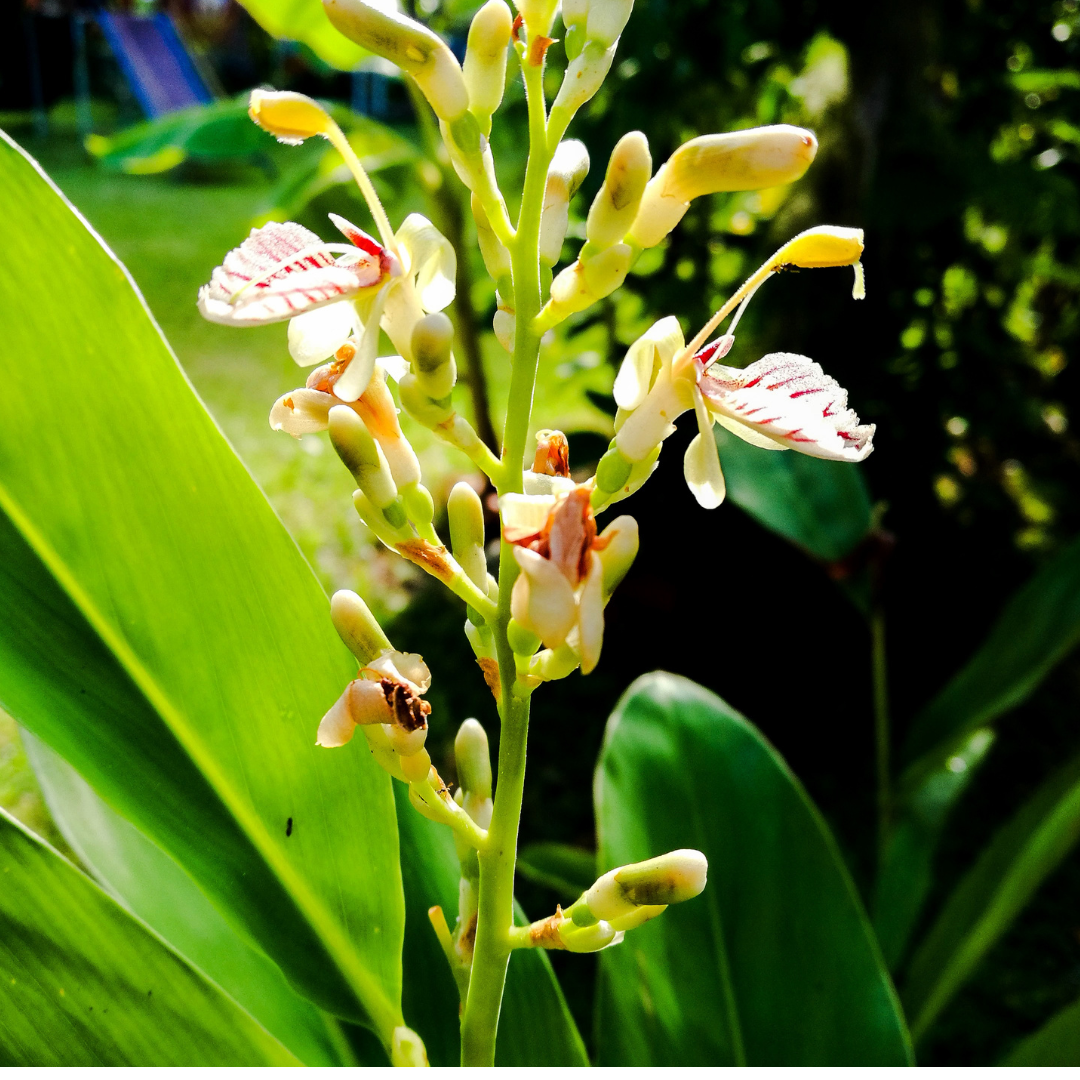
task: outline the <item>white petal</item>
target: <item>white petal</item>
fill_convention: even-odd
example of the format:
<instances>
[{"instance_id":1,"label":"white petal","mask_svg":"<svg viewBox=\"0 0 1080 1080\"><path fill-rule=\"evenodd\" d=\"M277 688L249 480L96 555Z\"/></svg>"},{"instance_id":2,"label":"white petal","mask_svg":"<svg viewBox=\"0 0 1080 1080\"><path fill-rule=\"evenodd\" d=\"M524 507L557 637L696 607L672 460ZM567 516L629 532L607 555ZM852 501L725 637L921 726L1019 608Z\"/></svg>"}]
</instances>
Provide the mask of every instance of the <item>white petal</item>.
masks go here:
<instances>
[{"instance_id":1,"label":"white petal","mask_svg":"<svg viewBox=\"0 0 1080 1080\"><path fill-rule=\"evenodd\" d=\"M284 395L276 401L271 411L269 420L272 430L281 430L295 437L328 429L328 410L339 402L332 396L312 389L302 388Z\"/></svg>"},{"instance_id":2,"label":"white petal","mask_svg":"<svg viewBox=\"0 0 1080 1080\"><path fill-rule=\"evenodd\" d=\"M722 413L785 446L811 456L835 460L861 461L873 450L874 425L860 425L856 413L847 407L847 393L812 360L794 354L778 353L769 355L742 370L715 365L700 381L699 386L713 411Z\"/></svg>"},{"instance_id":3,"label":"white petal","mask_svg":"<svg viewBox=\"0 0 1080 1080\"><path fill-rule=\"evenodd\" d=\"M351 688L347 688L325 715L319 725L316 744L325 747L338 747L346 744L351 740L355 732L356 725L351 716L347 701Z\"/></svg>"},{"instance_id":4,"label":"white petal","mask_svg":"<svg viewBox=\"0 0 1080 1080\"><path fill-rule=\"evenodd\" d=\"M340 301L304 313L291 319L288 328L288 345L291 356L299 366L308 367L319 364L331 357L353 334L360 332L360 323L354 304L350 301Z\"/></svg>"},{"instance_id":5,"label":"white petal","mask_svg":"<svg viewBox=\"0 0 1080 1080\"><path fill-rule=\"evenodd\" d=\"M451 244L424 216L413 213L405 219L395 238L407 260L406 272L414 275L420 303L427 313L441 311L453 301L455 293L456 271L456 254Z\"/></svg>"},{"instance_id":6,"label":"white petal","mask_svg":"<svg viewBox=\"0 0 1080 1080\"><path fill-rule=\"evenodd\" d=\"M331 249L341 245L325 244L313 233L299 225L290 223L272 223L252 231L240 246L227 254L222 265L214 270L209 283L199 291L198 308L208 320L229 324L252 325L280 321L315 307L355 294L366 282L356 270L336 264Z\"/></svg>"},{"instance_id":7,"label":"white petal","mask_svg":"<svg viewBox=\"0 0 1080 1080\"><path fill-rule=\"evenodd\" d=\"M726 487L719 461L711 420L699 394L695 394L695 411L697 415L699 431L688 447L684 459L684 474L687 484L699 505L707 509L717 508L723 501L726 494Z\"/></svg>"},{"instance_id":8,"label":"white petal","mask_svg":"<svg viewBox=\"0 0 1080 1080\"><path fill-rule=\"evenodd\" d=\"M395 650L385 653L368 665L369 669L376 671L389 678L410 683L416 693L425 693L430 686L431 674L420 654L399 652Z\"/></svg>"},{"instance_id":9,"label":"white petal","mask_svg":"<svg viewBox=\"0 0 1080 1080\"><path fill-rule=\"evenodd\" d=\"M577 607L573 590L563 574L556 566L535 552L516 546L514 555L522 571L514 585L511 598L511 613L521 625L537 634L547 648L556 648L563 643L576 621Z\"/></svg>"},{"instance_id":10,"label":"white petal","mask_svg":"<svg viewBox=\"0 0 1080 1080\"><path fill-rule=\"evenodd\" d=\"M728 416L718 412L714 416L715 421L727 430L744 441L760 448L780 451L789 449L789 446L783 444L752 427L734 420Z\"/></svg>"},{"instance_id":11,"label":"white petal","mask_svg":"<svg viewBox=\"0 0 1080 1080\"><path fill-rule=\"evenodd\" d=\"M384 286L377 294L369 310L365 312L365 322L357 344L357 351L347 368L334 385L333 390L336 397L345 402L355 401L364 393L371 379L377 357L380 328L380 320L388 286Z\"/></svg>"},{"instance_id":12,"label":"white petal","mask_svg":"<svg viewBox=\"0 0 1080 1080\"><path fill-rule=\"evenodd\" d=\"M391 721L393 717L385 695L378 681L360 678L351 682L347 692L347 703L353 722L359 725L372 725Z\"/></svg>"},{"instance_id":13,"label":"white petal","mask_svg":"<svg viewBox=\"0 0 1080 1080\"><path fill-rule=\"evenodd\" d=\"M677 319L673 315L660 320L632 344L627 352L615 381L613 391L616 403L621 408L629 410L634 409L644 401L652 383L657 364L667 364L684 345L683 336Z\"/></svg>"},{"instance_id":14,"label":"white petal","mask_svg":"<svg viewBox=\"0 0 1080 1080\"><path fill-rule=\"evenodd\" d=\"M595 668L599 660L602 646L604 627L603 564L595 551L590 553L590 566L582 588L579 604L579 645L582 659L581 668L583 674L588 674Z\"/></svg>"},{"instance_id":15,"label":"white petal","mask_svg":"<svg viewBox=\"0 0 1080 1080\"><path fill-rule=\"evenodd\" d=\"M566 495L578 485L571 477L555 476L538 473L527 469L523 474L523 485L525 494L532 496L553 496Z\"/></svg>"},{"instance_id":16,"label":"white petal","mask_svg":"<svg viewBox=\"0 0 1080 1080\"><path fill-rule=\"evenodd\" d=\"M404 375L408 373L410 369L409 363L402 357L398 355L391 355L393 356L381 357L378 362L382 368L386 377L396 382L400 382Z\"/></svg>"},{"instance_id":17,"label":"white petal","mask_svg":"<svg viewBox=\"0 0 1080 1080\"><path fill-rule=\"evenodd\" d=\"M547 521L548 517L556 502L555 495L527 495L512 493L500 497L499 503L504 538L512 544L540 533Z\"/></svg>"}]
</instances>

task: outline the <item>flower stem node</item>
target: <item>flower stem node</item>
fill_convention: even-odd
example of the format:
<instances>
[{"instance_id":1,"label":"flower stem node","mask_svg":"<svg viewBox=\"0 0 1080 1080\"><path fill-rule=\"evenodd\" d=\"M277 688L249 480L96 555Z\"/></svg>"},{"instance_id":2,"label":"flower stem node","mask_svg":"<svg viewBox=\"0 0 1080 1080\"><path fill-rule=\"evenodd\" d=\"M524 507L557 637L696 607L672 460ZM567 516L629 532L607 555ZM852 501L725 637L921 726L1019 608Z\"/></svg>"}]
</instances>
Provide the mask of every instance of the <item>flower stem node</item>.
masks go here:
<instances>
[{"instance_id":1,"label":"flower stem node","mask_svg":"<svg viewBox=\"0 0 1080 1080\"><path fill-rule=\"evenodd\" d=\"M331 441L338 455L349 470L363 493L377 509L382 510L394 527L405 525L405 515L391 471L381 448L355 411L350 406L340 405L329 410L329 429ZM401 517L397 524L387 512L392 506L394 517Z\"/></svg>"},{"instance_id":2,"label":"flower stem node","mask_svg":"<svg viewBox=\"0 0 1080 1080\"><path fill-rule=\"evenodd\" d=\"M282 143L297 145L312 136L326 136L333 122L323 107L306 95L293 92L256 89L251 92L248 112L251 119L260 127L276 137Z\"/></svg>"},{"instance_id":3,"label":"flower stem node","mask_svg":"<svg viewBox=\"0 0 1080 1080\"><path fill-rule=\"evenodd\" d=\"M623 136L612 151L603 183L590 208L586 228L587 241L601 250L622 241L634 223L642 197L652 173L652 161L647 139L643 133L634 131Z\"/></svg>"},{"instance_id":4,"label":"flower stem node","mask_svg":"<svg viewBox=\"0 0 1080 1080\"><path fill-rule=\"evenodd\" d=\"M430 399L438 401L446 398L451 394L457 378L456 364L451 354L454 332L452 322L442 311L427 314L417 322L412 331L411 342L413 357L413 373L420 388Z\"/></svg>"},{"instance_id":5,"label":"flower stem node","mask_svg":"<svg viewBox=\"0 0 1080 1080\"><path fill-rule=\"evenodd\" d=\"M617 868L600 877L579 900L595 918L611 922L632 914L641 907L664 906L685 901L699 895L705 887L707 878L707 860L701 852L691 849L681 849L642 862Z\"/></svg>"},{"instance_id":6,"label":"flower stem node","mask_svg":"<svg viewBox=\"0 0 1080 1080\"><path fill-rule=\"evenodd\" d=\"M414 78L438 117L445 121L451 121L462 115L469 107L469 96L462 70L450 49L436 34L420 23L389 8L358 0L323 0L323 5L330 22L349 39L394 63Z\"/></svg>"},{"instance_id":7,"label":"flower stem node","mask_svg":"<svg viewBox=\"0 0 1080 1080\"><path fill-rule=\"evenodd\" d=\"M481 800L490 799L492 792L492 773L488 740L483 726L473 717L462 723L455 738L455 758L460 786L467 796L473 796Z\"/></svg>"},{"instance_id":8,"label":"flower stem node","mask_svg":"<svg viewBox=\"0 0 1080 1080\"><path fill-rule=\"evenodd\" d=\"M427 1067L429 1063L423 1042L417 1033L405 1025L396 1027L393 1031L391 1042L391 1064L395 1067Z\"/></svg>"},{"instance_id":9,"label":"flower stem node","mask_svg":"<svg viewBox=\"0 0 1080 1080\"><path fill-rule=\"evenodd\" d=\"M463 74L469 97L469 107L484 134L490 134L492 114L499 108L504 94L508 48L510 42L513 16L505 0L489 0L475 15L470 26L463 68Z\"/></svg>"},{"instance_id":10,"label":"flower stem node","mask_svg":"<svg viewBox=\"0 0 1080 1080\"><path fill-rule=\"evenodd\" d=\"M340 638L361 665L365 666L378 656L392 648L388 638L364 601L357 593L347 590L339 590L332 595L330 603L331 619Z\"/></svg>"}]
</instances>

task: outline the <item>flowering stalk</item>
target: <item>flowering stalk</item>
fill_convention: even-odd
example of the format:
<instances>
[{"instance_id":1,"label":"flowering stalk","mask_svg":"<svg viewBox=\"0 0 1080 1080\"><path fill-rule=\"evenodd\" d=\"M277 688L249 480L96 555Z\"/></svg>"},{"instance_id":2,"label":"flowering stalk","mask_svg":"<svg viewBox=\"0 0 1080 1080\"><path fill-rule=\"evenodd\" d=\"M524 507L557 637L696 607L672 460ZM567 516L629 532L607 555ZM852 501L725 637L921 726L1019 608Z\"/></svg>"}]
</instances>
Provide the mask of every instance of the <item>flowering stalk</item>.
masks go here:
<instances>
[{"instance_id":1,"label":"flowering stalk","mask_svg":"<svg viewBox=\"0 0 1080 1080\"><path fill-rule=\"evenodd\" d=\"M843 389L809 358L778 352L740 368L723 365L743 310L769 276L791 267L855 266L855 296L862 296L862 232L838 227L813 228L787 242L742 285L687 344L675 317L662 318L629 347L615 382L616 432L593 477L571 478L567 439L560 431L540 430L529 469L527 451L542 334L618 289L640 252L661 242L701 195L793 183L810 165L818 144L810 132L784 125L697 137L679 147L655 173L646 135L631 131L614 148L576 259L557 273L573 196L589 168L585 145L563 137L578 110L596 93L609 69L633 0L562 0L568 67L549 112L544 93L544 67L558 6L554 0L518 0L516 20L503 0L488 0L475 17L463 68L443 41L420 23L365 0L323 0L332 22L358 43L399 65L437 116L451 166L468 190L483 261L497 288L494 334L510 353L511 373L502 449L498 457L456 410L453 309L459 252L424 216L410 213L395 232L359 160L325 110L300 94L253 93L251 118L286 142L324 136L340 149L367 203L379 239L341 218L332 218L347 243L329 243L294 223L266 225L228 254L199 295L199 308L210 319L239 326L289 320L288 349L299 365L315 369L271 408L270 427L298 436L324 430L355 480L354 507L379 541L438 579L466 605L465 632L496 705L501 726L495 789L486 734L475 718L462 723L455 745L459 787L452 795L426 751L431 673L419 655L396 651L358 595L336 593L330 616L360 668L318 725L319 746L344 747L359 730L374 760L407 788L415 811L453 830L461 871L459 907L453 927L440 907L428 915L460 991L462 1064L491 1066L509 956L517 947L596 952L705 888L705 856L682 850L607 872L570 907L525 927L514 927L513 888L532 693L544 682L594 670L601 658L606 605L637 555L637 521L625 514L600 527L595 516L646 483L680 414L692 412L699 428L683 461L686 482L702 507L717 507L726 494L713 424L759 447L854 462L871 452L874 426L860 424ZM435 504L398 416L398 402L409 416L464 453L495 487L500 511L499 579L488 574L483 506L471 485L459 482L448 498L449 548L436 529ZM517 55L527 101L529 150L517 222L510 223L487 138L502 100L507 51ZM394 1064L426 1064L422 1043L397 1016L372 1017ZM378 356L379 332L385 332L400 355ZM707 340L731 316L724 335Z\"/></svg>"}]
</instances>

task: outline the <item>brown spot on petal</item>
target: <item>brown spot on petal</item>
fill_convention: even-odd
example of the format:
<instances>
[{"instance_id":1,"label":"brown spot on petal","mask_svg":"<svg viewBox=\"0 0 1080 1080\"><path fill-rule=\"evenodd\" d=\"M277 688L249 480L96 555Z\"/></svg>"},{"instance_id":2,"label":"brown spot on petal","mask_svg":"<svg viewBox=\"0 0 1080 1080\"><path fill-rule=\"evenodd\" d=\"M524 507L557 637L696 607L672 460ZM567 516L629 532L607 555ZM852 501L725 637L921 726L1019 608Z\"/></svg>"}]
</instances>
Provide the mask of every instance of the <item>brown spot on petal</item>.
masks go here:
<instances>
[{"instance_id":1,"label":"brown spot on petal","mask_svg":"<svg viewBox=\"0 0 1080 1080\"><path fill-rule=\"evenodd\" d=\"M499 700L501 691L501 682L498 662L492 658L482 657L476 660L482 671L485 682L497 701Z\"/></svg>"},{"instance_id":2,"label":"brown spot on petal","mask_svg":"<svg viewBox=\"0 0 1080 1080\"><path fill-rule=\"evenodd\" d=\"M562 912L561 906L557 906L556 913L543 921L531 925L529 929L529 938L535 947L551 949L566 949L559 934L559 927L565 918Z\"/></svg>"},{"instance_id":3,"label":"brown spot on petal","mask_svg":"<svg viewBox=\"0 0 1080 1080\"><path fill-rule=\"evenodd\" d=\"M447 548L441 544L437 546L422 538L418 538L397 544L396 548L405 558L419 566L429 573L448 583L453 579L454 572L449 563Z\"/></svg>"},{"instance_id":4,"label":"brown spot on petal","mask_svg":"<svg viewBox=\"0 0 1080 1080\"><path fill-rule=\"evenodd\" d=\"M384 677L380 679L379 683L395 723L407 731L414 731L426 727L431 708L430 704L424 700L405 684Z\"/></svg>"},{"instance_id":5,"label":"brown spot on petal","mask_svg":"<svg viewBox=\"0 0 1080 1080\"><path fill-rule=\"evenodd\" d=\"M555 39L538 35L532 42L529 52L528 61L531 66L540 66L543 62L548 48L554 43Z\"/></svg>"},{"instance_id":6,"label":"brown spot on petal","mask_svg":"<svg viewBox=\"0 0 1080 1080\"><path fill-rule=\"evenodd\" d=\"M295 410L295 404L291 396L290 397L286 397L282 403L285 407L291 410Z\"/></svg>"}]
</instances>

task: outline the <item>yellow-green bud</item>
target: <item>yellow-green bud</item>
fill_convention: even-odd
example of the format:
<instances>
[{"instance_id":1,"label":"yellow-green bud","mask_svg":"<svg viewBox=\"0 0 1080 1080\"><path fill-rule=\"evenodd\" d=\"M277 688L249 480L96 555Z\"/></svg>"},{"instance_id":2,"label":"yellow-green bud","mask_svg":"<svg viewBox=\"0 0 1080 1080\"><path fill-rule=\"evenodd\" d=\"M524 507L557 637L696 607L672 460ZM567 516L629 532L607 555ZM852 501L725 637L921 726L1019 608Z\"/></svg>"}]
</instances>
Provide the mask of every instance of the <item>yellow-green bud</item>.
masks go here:
<instances>
[{"instance_id":1,"label":"yellow-green bud","mask_svg":"<svg viewBox=\"0 0 1080 1080\"><path fill-rule=\"evenodd\" d=\"M515 5L524 20L530 36L539 35L547 36L551 28L558 0L515 0Z\"/></svg>"},{"instance_id":2,"label":"yellow-green bud","mask_svg":"<svg viewBox=\"0 0 1080 1080\"><path fill-rule=\"evenodd\" d=\"M596 952L621 942L623 934L603 920L586 927L577 926L572 920L568 919L559 926L559 936L565 948L570 952L583 953Z\"/></svg>"},{"instance_id":3,"label":"yellow-green bud","mask_svg":"<svg viewBox=\"0 0 1080 1080\"><path fill-rule=\"evenodd\" d=\"M615 56L615 45L607 48L596 42L587 41L579 54L573 58L567 68L560 88L552 105L552 113L559 112L574 114L596 94L607 75Z\"/></svg>"},{"instance_id":4,"label":"yellow-green bud","mask_svg":"<svg viewBox=\"0 0 1080 1080\"><path fill-rule=\"evenodd\" d=\"M470 718L463 722L455 738L455 757L459 784L466 793L466 798L471 795L483 800L490 798L492 790L492 773L488 740L483 726L475 719Z\"/></svg>"},{"instance_id":5,"label":"yellow-green bud","mask_svg":"<svg viewBox=\"0 0 1080 1080\"><path fill-rule=\"evenodd\" d=\"M771 261L774 266L796 266L802 268L837 267L857 264L861 258L864 247L864 230L835 226L818 226L805 231L792 239L779 250Z\"/></svg>"},{"instance_id":6,"label":"yellow-green bud","mask_svg":"<svg viewBox=\"0 0 1080 1080\"><path fill-rule=\"evenodd\" d=\"M572 139L560 143L552 159L547 175L539 239L539 254L543 265L552 266L558 261L569 220L569 202L587 176L589 168L589 156L585 145L580 140Z\"/></svg>"},{"instance_id":7,"label":"yellow-green bud","mask_svg":"<svg viewBox=\"0 0 1080 1080\"><path fill-rule=\"evenodd\" d=\"M621 241L634 223L643 193L651 177L652 162L647 140L643 133L635 131L624 135L616 145L610 157L604 182L593 202L589 212L586 229L588 241L600 248L606 248Z\"/></svg>"},{"instance_id":8,"label":"yellow-green bud","mask_svg":"<svg viewBox=\"0 0 1080 1080\"><path fill-rule=\"evenodd\" d=\"M425 426L433 428L449 420L455 413L449 401L445 399L436 401L424 392L415 374L409 371L399 381L398 387L401 403L408 414Z\"/></svg>"},{"instance_id":9,"label":"yellow-green bud","mask_svg":"<svg viewBox=\"0 0 1080 1080\"><path fill-rule=\"evenodd\" d=\"M615 45L629 19L633 6L633 0L589 0L586 34L587 40L598 42L605 48Z\"/></svg>"},{"instance_id":10,"label":"yellow-green bud","mask_svg":"<svg viewBox=\"0 0 1080 1080\"><path fill-rule=\"evenodd\" d=\"M506 296L512 296L512 265L510 253L498 238L490 225L490 221L479 198L474 194L471 200L471 206L477 230L478 243L485 266L500 293Z\"/></svg>"},{"instance_id":11,"label":"yellow-green bud","mask_svg":"<svg viewBox=\"0 0 1080 1080\"><path fill-rule=\"evenodd\" d=\"M580 52L585 42L588 11L589 5L588 0L563 0L561 12L565 29L564 42L567 58L572 61Z\"/></svg>"},{"instance_id":12,"label":"yellow-green bud","mask_svg":"<svg viewBox=\"0 0 1080 1080\"><path fill-rule=\"evenodd\" d=\"M633 257L630 247L625 244L616 244L584 262L580 259L566 268L553 280L550 291L552 312L563 317L585 308L614 291L623 283L632 263Z\"/></svg>"},{"instance_id":13,"label":"yellow-green bud","mask_svg":"<svg viewBox=\"0 0 1080 1080\"><path fill-rule=\"evenodd\" d=\"M331 441L338 455L354 477L359 487L375 507L383 511L397 499L397 490L392 475L381 448L371 435L363 421L351 407L340 405L329 409L329 429Z\"/></svg>"},{"instance_id":14,"label":"yellow-green bud","mask_svg":"<svg viewBox=\"0 0 1080 1080\"><path fill-rule=\"evenodd\" d=\"M698 895L704 889L707 878L707 861L701 852L691 849L680 849L646 861L617 868L600 877L581 899L598 920L615 920L632 913L637 907L664 905L682 902Z\"/></svg>"},{"instance_id":15,"label":"yellow-green bud","mask_svg":"<svg viewBox=\"0 0 1080 1080\"><path fill-rule=\"evenodd\" d=\"M420 319L413 328L411 339L411 347L413 355L413 371L420 387L428 397L438 401L447 397L453 389L457 376L456 365L451 354L454 332L450 319L442 311L431 313Z\"/></svg>"},{"instance_id":16,"label":"yellow-green bud","mask_svg":"<svg viewBox=\"0 0 1080 1080\"><path fill-rule=\"evenodd\" d=\"M331 619L342 641L361 665L365 666L387 649L392 647L381 627L361 597L354 592L347 590L341 590L334 593L330 600Z\"/></svg>"},{"instance_id":17,"label":"yellow-green bud","mask_svg":"<svg viewBox=\"0 0 1080 1080\"><path fill-rule=\"evenodd\" d=\"M613 493L618 491L627 483L633 463L622 455L617 446L611 446L601 458L597 466L596 475L596 484L598 489L604 492Z\"/></svg>"},{"instance_id":18,"label":"yellow-green bud","mask_svg":"<svg viewBox=\"0 0 1080 1080\"><path fill-rule=\"evenodd\" d=\"M408 519L420 526L430 525L434 517L434 502L430 492L420 481L413 481L401 487L400 493Z\"/></svg>"},{"instance_id":19,"label":"yellow-green bud","mask_svg":"<svg viewBox=\"0 0 1080 1080\"><path fill-rule=\"evenodd\" d=\"M524 627L513 618L508 622L507 633L507 638L512 650L516 656L531 657L541 645L541 640L539 636Z\"/></svg>"},{"instance_id":20,"label":"yellow-green bud","mask_svg":"<svg viewBox=\"0 0 1080 1080\"><path fill-rule=\"evenodd\" d=\"M362 0L323 0L323 6L331 23L344 35L370 51L391 61L412 76L440 119L451 122L466 112L469 106L469 97L461 67L444 41L422 24L400 13L375 6Z\"/></svg>"},{"instance_id":21,"label":"yellow-green bud","mask_svg":"<svg viewBox=\"0 0 1080 1080\"><path fill-rule=\"evenodd\" d=\"M487 587L487 565L484 546L485 534L483 508L479 495L468 483L462 481L455 485L448 498L447 509L453 555L473 583L484 592Z\"/></svg>"},{"instance_id":22,"label":"yellow-green bud","mask_svg":"<svg viewBox=\"0 0 1080 1080\"><path fill-rule=\"evenodd\" d=\"M292 92L255 89L251 92L248 112L252 121L284 143L295 145L312 136L326 134L333 122L322 106L306 95Z\"/></svg>"},{"instance_id":23,"label":"yellow-green bud","mask_svg":"<svg viewBox=\"0 0 1080 1080\"><path fill-rule=\"evenodd\" d=\"M607 545L597 552L603 568L602 594L606 602L629 571L639 549L639 530L636 520L628 515L622 515L610 523L600 534L600 538L607 541Z\"/></svg>"},{"instance_id":24,"label":"yellow-green bud","mask_svg":"<svg viewBox=\"0 0 1080 1080\"><path fill-rule=\"evenodd\" d=\"M732 132L700 136L680 146L645 188L637 216L628 238L642 248L653 247L676 226L685 214L691 200L705 194L726 191L755 190L792 183L804 174L816 155L818 141L810 131L788 125L774 125Z\"/></svg>"},{"instance_id":25,"label":"yellow-green bud","mask_svg":"<svg viewBox=\"0 0 1080 1080\"><path fill-rule=\"evenodd\" d=\"M490 132L492 114L499 108L504 94L508 48L510 41L513 16L504 0L489 0L475 15L470 26L467 49L463 66L463 74L469 97L469 107L485 135Z\"/></svg>"},{"instance_id":26,"label":"yellow-green bud","mask_svg":"<svg viewBox=\"0 0 1080 1080\"><path fill-rule=\"evenodd\" d=\"M393 1030L391 1046L391 1064L396 1067L428 1067L428 1060L424 1044L417 1033L405 1026L399 1026Z\"/></svg>"}]
</instances>

